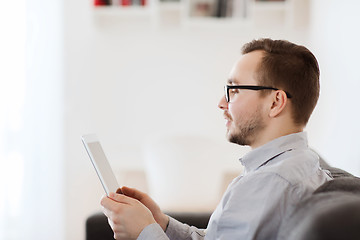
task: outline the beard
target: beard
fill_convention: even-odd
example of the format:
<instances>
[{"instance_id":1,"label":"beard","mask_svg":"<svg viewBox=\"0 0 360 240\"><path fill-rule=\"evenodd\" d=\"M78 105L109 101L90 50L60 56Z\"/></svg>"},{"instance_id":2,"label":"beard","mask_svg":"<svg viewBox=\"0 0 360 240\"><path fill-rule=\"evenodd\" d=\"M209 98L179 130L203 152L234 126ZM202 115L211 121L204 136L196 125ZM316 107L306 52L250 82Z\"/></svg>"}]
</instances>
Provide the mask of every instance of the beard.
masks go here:
<instances>
[{"instance_id":1,"label":"beard","mask_svg":"<svg viewBox=\"0 0 360 240\"><path fill-rule=\"evenodd\" d=\"M258 134L265 128L265 126L261 113L259 109L257 109L251 117L247 119L248 120L243 119L238 123L232 131L229 128L227 133L228 141L242 146L252 145L256 139Z\"/></svg>"}]
</instances>

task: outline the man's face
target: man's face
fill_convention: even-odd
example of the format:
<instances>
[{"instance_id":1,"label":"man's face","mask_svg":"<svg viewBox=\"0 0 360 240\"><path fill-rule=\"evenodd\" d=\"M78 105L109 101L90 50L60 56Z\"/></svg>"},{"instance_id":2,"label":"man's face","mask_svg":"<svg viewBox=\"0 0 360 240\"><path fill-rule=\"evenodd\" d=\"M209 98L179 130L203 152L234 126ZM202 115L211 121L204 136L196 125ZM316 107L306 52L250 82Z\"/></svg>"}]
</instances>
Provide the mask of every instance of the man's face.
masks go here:
<instances>
[{"instance_id":1,"label":"man's face","mask_svg":"<svg viewBox=\"0 0 360 240\"><path fill-rule=\"evenodd\" d=\"M265 98L260 97L260 92L258 91L239 89L229 89L230 101L228 104L223 96L218 105L224 112L224 116L226 120L227 134L228 141L241 145L255 146L257 141L260 137L266 125L266 117L264 105ZM236 62L229 76L228 85L259 85L255 79L256 68L263 55L262 51L255 51L244 55Z\"/></svg>"}]
</instances>

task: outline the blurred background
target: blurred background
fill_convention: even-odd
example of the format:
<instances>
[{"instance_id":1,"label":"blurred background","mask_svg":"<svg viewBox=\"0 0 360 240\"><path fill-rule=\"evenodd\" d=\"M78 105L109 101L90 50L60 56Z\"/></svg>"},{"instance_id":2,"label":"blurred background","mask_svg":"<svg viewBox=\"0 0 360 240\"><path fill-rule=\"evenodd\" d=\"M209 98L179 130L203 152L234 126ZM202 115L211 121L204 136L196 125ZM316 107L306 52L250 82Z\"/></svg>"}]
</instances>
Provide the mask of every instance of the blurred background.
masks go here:
<instances>
[{"instance_id":1,"label":"blurred background","mask_svg":"<svg viewBox=\"0 0 360 240\"><path fill-rule=\"evenodd\" d=\"M360 84L359 66L360 43L360 2L353 0L295 0L273 1L237 0L228 1L198 0L162 1L158 0L137 1L62 0L2 1L0 9L0 163L0 239L84 239L85 220L90 215L101 210L99 203L103 191L80 140L81 134L96 133L121 185L136 186L154 197L165 211L213 211L227 182L242 169L238 159L250 149L226 143L224 120L221 112L217 107L218 100L223 96L223 85L233 64L240 55L241 45L254 39L268 37L275 39L285 39L307 46L318 58L321 71L321 97L307 128L310 146L332 165L360 176L359 122L360 112L358 95Z\"/></svg>"}]
</instances>

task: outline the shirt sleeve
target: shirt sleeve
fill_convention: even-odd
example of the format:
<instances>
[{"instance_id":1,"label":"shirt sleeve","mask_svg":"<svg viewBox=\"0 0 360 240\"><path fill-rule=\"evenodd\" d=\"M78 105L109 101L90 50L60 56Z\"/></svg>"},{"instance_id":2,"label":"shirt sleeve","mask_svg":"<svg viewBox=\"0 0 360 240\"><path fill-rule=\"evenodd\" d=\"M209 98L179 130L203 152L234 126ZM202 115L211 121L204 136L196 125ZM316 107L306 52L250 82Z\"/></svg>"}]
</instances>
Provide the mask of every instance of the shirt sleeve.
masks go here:
<instances>
[{"instance_id":1,"label":"shirt sleeve","mask_svg":"<svg viewBox=\"0 0 360 240\"><path fill-rule=\"evenodd\" d=\"M159 224L155 223L153 223L144 228L142 232L140 234L137 239L140 240L169 240L162 228L161 228Z\"/></svg>"},{"instance_id":2,"label":"shirt sleeve","mask_svg":"<svg viewBox=\"0 0 360 240\"><path fill-rule=\"evenodd\" d=\"M184 224L178 221L173 218L169 217L169 224L166 233L170 240L203 240L205 236L205 230L196 228L197 227L190 226L186 224Z\"/></svg>"},{"instance_id":3,"label":"shirt sleeve","mask_svg":"<svg viewBox=\"0 0 360 240\"><path fill-rule=\"evenodd\" d=\"M277 231L284 213L298 195L287 181L275 174L258 174L256 178L248 177L245 183L234 186L224 197L220 205L214 214L215 220L209 223L208 230L209 239L263 239L272 240L276 239Z\"/></svg>"},{"instance_id":4,"label":"shirt sleeve","mask_svg":"<svg viewBox=\"0 0 360 240\"><path fill-rule=\"evenodd\" d=\"M199 229L195 227L191 227L176 220L170 217L169 218L169 224L165 233L160 226L156 223L149 225L145 228L143 230L139 235L138 240L203 240L205 235L205 230Z\"/></svg>"}]
</instances>

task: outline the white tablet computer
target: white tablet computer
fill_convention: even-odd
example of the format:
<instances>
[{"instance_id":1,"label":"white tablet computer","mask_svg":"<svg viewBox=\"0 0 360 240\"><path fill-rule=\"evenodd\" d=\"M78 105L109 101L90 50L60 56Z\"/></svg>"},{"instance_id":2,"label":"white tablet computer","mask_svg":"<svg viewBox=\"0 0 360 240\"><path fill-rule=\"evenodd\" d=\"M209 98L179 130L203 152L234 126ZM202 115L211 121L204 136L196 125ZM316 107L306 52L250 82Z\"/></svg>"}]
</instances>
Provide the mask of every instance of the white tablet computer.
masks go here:
<instances>
[{"instance_id":1,"label":"white tablet computer","mask_svg":"<svg viewBox=\"0 0 360 240\"><path fill-rule=\"evenodd\" d=\"M92 163L94 167L104 189L108 197L110 192L116 192L119 187L118 183L109 163L107 159L100 143L96 135L94 134L87 135L83 135L82 140Z\"/></svg>"}]
</instances>

